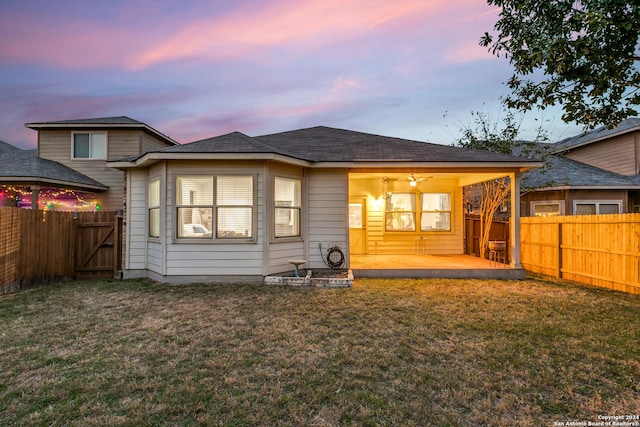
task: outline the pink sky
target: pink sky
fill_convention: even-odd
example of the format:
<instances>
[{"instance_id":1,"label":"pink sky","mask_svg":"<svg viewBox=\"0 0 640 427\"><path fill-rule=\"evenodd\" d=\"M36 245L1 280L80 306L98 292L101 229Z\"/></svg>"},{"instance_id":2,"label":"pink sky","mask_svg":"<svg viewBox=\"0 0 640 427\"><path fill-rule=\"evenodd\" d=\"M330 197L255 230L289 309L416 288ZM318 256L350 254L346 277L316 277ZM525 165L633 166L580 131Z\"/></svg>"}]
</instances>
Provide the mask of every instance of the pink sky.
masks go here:
<instances>
[{"instance_id":1,"label":"pink sky","mask_svg":"<svg viewBox=\"0 0 640 427\"><path fill-rule=\"evenodd\" d=\"M461 125L471 121L470 111L499 110L499 97L505 94L504 83L511 73L507 61L493 57L477 44L481 34L492 29L499 12L480 0L403 0L399 1L357 0L189 1L157 0L96 2L4 0L0 7L0 139L27 149L35 147L36 132L23 128L26 122L126 115L144 122L184 143L236 130L252 135L322 125L448 144L454 142ZM561 123L559 112L534 116L545 121L557 139L577 133L579 128ZM524 120L523 132L533 131Z\"/></svg>"}]
</instances>

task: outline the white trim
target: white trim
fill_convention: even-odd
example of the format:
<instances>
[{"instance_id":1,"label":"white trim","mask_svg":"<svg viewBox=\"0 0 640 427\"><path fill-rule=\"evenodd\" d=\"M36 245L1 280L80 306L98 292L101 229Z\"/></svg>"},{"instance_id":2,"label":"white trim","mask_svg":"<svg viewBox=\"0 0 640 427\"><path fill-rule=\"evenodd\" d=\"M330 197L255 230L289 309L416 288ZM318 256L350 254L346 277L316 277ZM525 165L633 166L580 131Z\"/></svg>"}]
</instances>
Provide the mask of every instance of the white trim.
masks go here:
<instances>
[{"instance_id":1,"label":"white trim","mask_svg":"<svg viewBox=\"0 0 640 427\"><path fill-rule=\"evenodd\" d=\"M600 215L600 204L614 204L618 205L618 214L622 213L622 200L573 200L573 214L576 215L577 205L580 204L591 204L595 205L596 209L596 215Z\"/></svg>"},{"instance_id":2,"label":"white trim","mask_svg":"<svg viewBox=\"0 0 640 427\"><path fill-rule=\"evenodd\" d=\"M71 160L90 161L99 160L104 161L108 160L108 156L109 140L107 131L96 131L89 130L85 131L71 131ZM91 153L91 135L96 135L100 134L105 136L105 144L104 157L75 157L75 134L89 134L89 150Z\"/></svg>"},{"instance_id":3,"label":"white trim","mask_svg":"<svg viewBox=\"0 0 640 427\"><path fill-rule=\"evenodd\" d=\"M531 201L530 204L530 216L536 216L535 209L536 205L546 205L557 204L558 206L558 215L565 215L565 204L564 200L541 200L537 201Z\"/></svg>"}]
</instances>

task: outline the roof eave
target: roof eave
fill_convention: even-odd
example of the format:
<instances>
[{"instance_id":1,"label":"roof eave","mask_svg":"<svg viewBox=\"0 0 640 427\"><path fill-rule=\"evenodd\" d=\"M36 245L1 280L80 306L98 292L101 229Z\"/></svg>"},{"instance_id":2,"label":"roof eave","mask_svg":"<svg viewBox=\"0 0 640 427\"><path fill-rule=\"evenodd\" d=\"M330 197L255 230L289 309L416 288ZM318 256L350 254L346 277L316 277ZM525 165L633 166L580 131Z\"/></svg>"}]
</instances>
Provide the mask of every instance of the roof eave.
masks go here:
<instances>
[{"instance_id":1,"label":"roof eave","mask_svg":"<svg viewBox=\"0 0 640 427\"><path fill-rule=\"evenodd\" d=\"M107 166L117 169L140 168L148 167L160 161L185 160L248 160L258 160L277 161L300 166L309 167L313 166L310 162L278 154L270 153L179 153L149 152L132 161L111 161L107 162Z\"/></svg>"},{"instance_id":2,"label":"roof eave","mask_svg":"<svg viewBox=\"0 0 640 427\"><path fill-rule=\"evenodd\" d=\"M640 190L640 185L561 185L559 186L544 187L534 188L529 189L532 191L550 191L573 190Z\"/></svg>"},{"instance_id":3,"label":"roof eave","mask_svg":"<svg viewBox=\"0 0 640 427\"><path fill-rule=\"evenodd\" d=\"M629 128L620 130L604 135L573 145L566 147L560 148L553 151L552 154L564 153L571 150L598 142L615 137L628 133L636 131L640 131L640 126L636 126Z\"/></svg>"},{"instance_id":4,"label":"roof eave","mask_svg":"<svg viewBox=\"0 0 640 427\"><path fill-rule=\"evenodd\" d=\"M26 123L25 127L35 130L46 129L120 129L124 128L131 129L140 129L144 130L173 145L176 146L181 144L168 136L143 123L104 124L96 123L82 123L78 124L66 123Z\"/></svg>"},{"instance_id":5,"label":"roof eave","mask_svg":"<svg viewBox=\"0 0 640 427\"><path fill-rule=\"evenodd\" d=\"M16 176L0 176L0 184L4 183L8 183L22 185L33 185L48 186L70 188L76 190L95 192L103 192L109 190L108 186L97 185L80 183L72 181L59 180L40 177Z\"/></svg>"}]
</instances>

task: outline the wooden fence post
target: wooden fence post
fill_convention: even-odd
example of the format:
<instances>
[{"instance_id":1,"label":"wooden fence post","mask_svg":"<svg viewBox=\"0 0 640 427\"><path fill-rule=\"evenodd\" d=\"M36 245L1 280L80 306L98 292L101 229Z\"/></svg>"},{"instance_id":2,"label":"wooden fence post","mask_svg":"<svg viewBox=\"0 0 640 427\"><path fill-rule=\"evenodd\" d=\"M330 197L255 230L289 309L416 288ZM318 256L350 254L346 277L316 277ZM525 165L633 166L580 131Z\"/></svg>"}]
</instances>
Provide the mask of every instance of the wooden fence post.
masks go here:
<instances>
[{"instance_id":1,"label":"wooden fence post","mask_svg":"<svg viewBox=\"0 0 640 427\"><path fill-rule=\"evenodd\" d=\"M557 242L558 240L557 249L558 262L557 265L557 276L558 278L562 278L562 261L563 257L562 242L562 222L559 220L557 224Z\"/></svg>"}]
</instances>

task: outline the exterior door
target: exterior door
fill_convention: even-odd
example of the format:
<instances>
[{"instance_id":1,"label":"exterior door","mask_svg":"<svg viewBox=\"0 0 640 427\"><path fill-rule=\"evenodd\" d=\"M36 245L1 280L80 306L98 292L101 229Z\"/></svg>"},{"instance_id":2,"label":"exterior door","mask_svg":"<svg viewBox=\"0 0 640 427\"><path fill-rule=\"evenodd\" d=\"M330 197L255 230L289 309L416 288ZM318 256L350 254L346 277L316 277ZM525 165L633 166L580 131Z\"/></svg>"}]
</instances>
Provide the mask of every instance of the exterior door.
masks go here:
<instances>
[{"instance_id":1,"label":"exterior door","mask_svg":"<svg viewBox=\"0 0 640 427\"><path fill-rule=\"evenodd\" d=\"M366 254L366 199L359 199L349 202L349 252L352 254Z\"/></svg>"}]
</instances>

